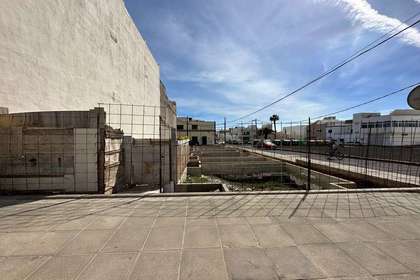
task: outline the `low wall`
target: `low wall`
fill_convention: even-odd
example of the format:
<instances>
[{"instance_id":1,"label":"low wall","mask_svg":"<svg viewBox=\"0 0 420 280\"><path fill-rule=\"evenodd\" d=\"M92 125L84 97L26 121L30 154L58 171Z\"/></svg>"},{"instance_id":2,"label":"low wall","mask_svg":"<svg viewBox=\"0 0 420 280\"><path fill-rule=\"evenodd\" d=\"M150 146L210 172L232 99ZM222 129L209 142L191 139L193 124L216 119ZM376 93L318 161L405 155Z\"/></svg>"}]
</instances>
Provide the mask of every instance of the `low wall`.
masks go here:
<instances>
[{"instance_id":1,"label":"low wall","mask_svg":"<svg viewBox=\"0 0 420 280\"><path fill-rule=\"evenodd\" d=\"M187 174L187 166L191 152L188 139L183 141L178 141L176 148L176 174L177 182L180 182L184 180Z\"/></svg>"},{"instance_id":2,"label":"low wall","mask_svg":"<svg viewBox=\"0 0 420 280\"><path fill-rule=\"evenodd\" d=\"M192 183L185 183L181 184L177 184L175 187L175 192L213 192L218 191L222 192L226 191L225 187L221 184L212 184Z\"/></svg>"}]
</instances>

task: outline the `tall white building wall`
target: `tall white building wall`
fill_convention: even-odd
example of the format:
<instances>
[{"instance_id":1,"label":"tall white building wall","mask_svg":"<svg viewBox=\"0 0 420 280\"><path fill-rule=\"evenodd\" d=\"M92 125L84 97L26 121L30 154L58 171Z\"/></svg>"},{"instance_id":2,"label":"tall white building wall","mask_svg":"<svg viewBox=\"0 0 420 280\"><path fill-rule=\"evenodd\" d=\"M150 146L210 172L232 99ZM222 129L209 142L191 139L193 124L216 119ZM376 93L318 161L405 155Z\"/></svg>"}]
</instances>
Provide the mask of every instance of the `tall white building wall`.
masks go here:
<instances>
[{"instance_id":1,"label":"tall white building wall","mask_svg":"<svg viewBox=\"0 0 420 280\"><path fill-rule=\"evenodd\" d=\"M159 67L128 13L122 0L24 0L10 1L0 1L0 106L9 108L10 112L40 111L49 110L86 110L96 106L99 102L108 103L143 104L151 106L160 106L159 78Z\"/></svg>"}]
</instances>

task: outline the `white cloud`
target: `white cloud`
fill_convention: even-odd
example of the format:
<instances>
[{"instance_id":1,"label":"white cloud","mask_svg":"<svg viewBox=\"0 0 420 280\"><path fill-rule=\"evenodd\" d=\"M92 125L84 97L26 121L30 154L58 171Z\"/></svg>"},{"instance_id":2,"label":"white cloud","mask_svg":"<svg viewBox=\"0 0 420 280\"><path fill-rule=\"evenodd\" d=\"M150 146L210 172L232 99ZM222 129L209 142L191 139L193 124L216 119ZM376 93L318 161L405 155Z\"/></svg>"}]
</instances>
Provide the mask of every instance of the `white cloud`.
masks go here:
<instances>
[{"instance_id":1,"label":"white cloud","mask_svg":"<svg viewBox=\"0 0 420 280\"><path fill-rule=\"evenodd\" d=\"M383 33L387 33L395 28L399 27L398 31L399 30L408 26L408 25L401 22L400 20L381 14L376 10L365 0L337 0L336 3L342 6L346 9L353 20L360 23L367 29L377 31ZM416 28L411 28L400 34L399 38L406 43L415 46L420 47L420 33ZM420 0L415 1L420 2Z\"/></svg>"}]
</instances>

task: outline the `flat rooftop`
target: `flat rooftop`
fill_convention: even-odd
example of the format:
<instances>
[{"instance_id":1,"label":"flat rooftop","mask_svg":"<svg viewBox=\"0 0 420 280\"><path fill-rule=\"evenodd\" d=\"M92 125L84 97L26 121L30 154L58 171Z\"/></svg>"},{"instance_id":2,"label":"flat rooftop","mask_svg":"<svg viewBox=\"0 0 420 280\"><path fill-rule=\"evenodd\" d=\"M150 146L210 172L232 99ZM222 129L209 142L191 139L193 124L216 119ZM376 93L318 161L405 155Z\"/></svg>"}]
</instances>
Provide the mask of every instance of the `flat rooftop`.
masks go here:
<instances>
[{"instance_id":1,"label":"flat rooftop","mask_svg":"<svg viewBox=\"0 0 420 280\"><path fill-rule=\"evenodd\" d=\"M370 192L354 193L342 192L338 193L280 194L239 194L231 195L146 197L138 196L117 196L109 198L56 197L52 198L13 196L0 197L0 270L1 279L186 279L390 279L420 279L420 193L396 192Z\"/></svg>"}]
</instances>

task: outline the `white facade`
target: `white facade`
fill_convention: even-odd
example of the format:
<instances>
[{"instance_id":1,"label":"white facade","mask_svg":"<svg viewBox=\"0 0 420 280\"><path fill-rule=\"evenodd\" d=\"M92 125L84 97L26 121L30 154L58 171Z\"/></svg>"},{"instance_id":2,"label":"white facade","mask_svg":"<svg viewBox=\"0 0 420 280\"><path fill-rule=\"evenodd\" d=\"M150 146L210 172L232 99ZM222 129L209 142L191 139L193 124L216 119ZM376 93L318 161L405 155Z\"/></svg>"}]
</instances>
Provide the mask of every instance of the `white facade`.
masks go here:
<instances>
[{"instance_id":1,"label":"white facade","mask_svg":"<svg viewBox=\"0 0 420 280\"><path fill-rule=\"evenodd\" d=\"M352 122L350 121L340 121L342 122L337 122L333 125L328 125L326 128L326 139L329 140L334 140L340 143L351 143L353 140L353 129Z\"/></svg>"},{"instance_id":2,"label":"white facade","mask_svg":"<svg viewBox=\"0 0 420 280\"><path fill-rule=\"evenodd\" d=\"M125 7L123 0L86 0L82 1L64 0L21 0L13 1L5 0L0 2L0 106L8 107L11 113L19 112L75 110L87 110L96 106L100 103L117 103L156 106L159 111L160 101L160 80L159 67Z\"/></svg>"},{"instance_id":3,"label":"white facade","mask_svg":"<svg viewBox=\"0 0 420 280\"><path fill-rule=\"evenodd\" d=\"M234 143L241 144L252 143L252 142L256 137L257 139L257 133L258 129L256 125L250 125L246 127L239 127L229 128L226 132L226 142L229 143ZM224 137L224 133L222 132L220 137Z\"/></svg>"},{"instance_id":4,"label":"white facade","mask_svg":"<svg viewBox=\"0 0 420 280\"><path fill-rule=\"evenodd\" d=\"M395 110L388 115L382 115L379 113L358 113L353 115L353 119L351 124L349 121L343 122L339 125L327 126L326 131L327 134L326 139L333 139L340 142L347 143L357 143L365 145L369 144L372 145L398 146L411 145L420 145L420 111L414 110Z\"/></svg>"},{"instance_id":5,"label":"white facade","mask_svg":"<svg viewBox=\"0 0 420 280\"><path fill-rule=\"evenodd\" d=\"M198 120L190 118L184 117L177 117L177 137L180 138L184 137L188 137L193 143L201 145L212 145L216 143L216 123L212 121L208 121Z\"/></svg>"},{"instance_id":6,"label":"white facade","mask_svg":"<svg viewBox=\"0 0 420 280\"><path fill-rule=\"evenodd\" d=\"M420 111L412 110L395 110L389 115L382 115L369 117L361 119L360 130L360 141L362 144L383 145L393 146L416 145L420 145Z\"/></svg>"},{"instance_id":7,"label":"white facade","mask_svg":"<svg viewBox=\"0 0 420 280\"><path fill-rule=\"evenodd\" d=\"M307 138L308 126L306 125L300 125L284 126L287 124L283 124L282 132L285 138L288 139L297 139L302 140Z\"/></svg>"}]
</instances>

